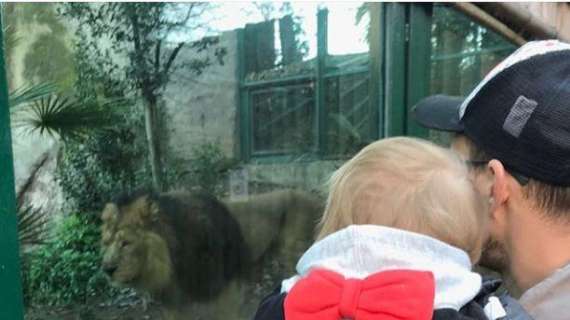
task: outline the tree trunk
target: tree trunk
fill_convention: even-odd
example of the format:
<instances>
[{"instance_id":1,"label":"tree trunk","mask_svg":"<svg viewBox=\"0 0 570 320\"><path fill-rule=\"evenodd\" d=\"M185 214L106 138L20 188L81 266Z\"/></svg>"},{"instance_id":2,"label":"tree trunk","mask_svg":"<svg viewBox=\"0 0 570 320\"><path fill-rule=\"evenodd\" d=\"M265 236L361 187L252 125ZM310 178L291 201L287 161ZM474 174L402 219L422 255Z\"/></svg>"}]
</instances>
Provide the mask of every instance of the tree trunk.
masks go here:
<instances>
[{"instance_id":1,"label":"tree trunk","mask_svg":"<svg viewBox=\"0 0 570 320\"><path fill-rule=\"evenodd\" d=\"M158 137L156 116L157 98L154 96L144 96L145 122L146 136L148 145L150 160L152 177L153 181L153 186L158 193L164 191L163 176L163 172L161 162L160 152L157 139Z\"/></svg>"}]
</instances>

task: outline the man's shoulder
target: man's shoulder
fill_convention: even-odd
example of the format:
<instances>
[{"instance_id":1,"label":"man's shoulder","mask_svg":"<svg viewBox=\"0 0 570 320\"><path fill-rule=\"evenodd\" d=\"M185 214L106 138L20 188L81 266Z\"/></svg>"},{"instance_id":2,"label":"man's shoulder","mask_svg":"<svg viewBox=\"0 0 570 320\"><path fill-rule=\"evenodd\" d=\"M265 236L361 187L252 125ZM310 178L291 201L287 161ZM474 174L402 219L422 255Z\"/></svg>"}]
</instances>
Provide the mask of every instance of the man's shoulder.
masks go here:
<instances>
[{"instance_id":1,"label":"man's shoulder","mask_svg":"<svg viewBox=\"0 0 570 320\"><path fill-rule=\"evenodd\" d=\"M522 296L520 301L524 308L534 317L538 319L553 320L558 320L567 319L570 312L570 263L564 267L560 269L544 280L526 291Z\"/></svg>"}]
</instances>

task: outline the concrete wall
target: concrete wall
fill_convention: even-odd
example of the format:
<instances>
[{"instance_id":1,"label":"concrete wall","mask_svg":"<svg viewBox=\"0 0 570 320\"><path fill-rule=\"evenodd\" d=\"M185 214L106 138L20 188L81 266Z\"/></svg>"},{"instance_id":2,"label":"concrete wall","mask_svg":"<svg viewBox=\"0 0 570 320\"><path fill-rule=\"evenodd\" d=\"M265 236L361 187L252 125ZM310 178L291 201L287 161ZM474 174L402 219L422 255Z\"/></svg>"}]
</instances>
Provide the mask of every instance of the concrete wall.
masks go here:
<instances>
[{"instance_id":1,"label":"concrete wall","mask_svg":"<svg viewBox=\"0 0 570 320\"><path fill-rule=\"evenodd\" d=\"M200 75L194 75L186 71L180 70L173 75L169 84L165 90L163 100L166 112L166 121L168 141L166 143L169 156L181 160L189 160L192 156L192 149L198 145L206 143L219 142L222 149L228 157L234 157L237 143L237 113L239 105L239 84L237 74L238 63L237 54L237 37L235 31L221 33L219 46L226 48L227 52L222 65L217 62L213 54L213 49L199 54L190 49L183 49L180 54L179 59L186 61L193 58L209 55L213 63Z\"/></svg>"},{"instance_id":2,"label":"concrete wall","mask_svg":"<svg viewBox=\"0 0 570 320\"><path fill-rule=\"evenodd\" d=\"M290 188L299 188L304 190L308 190L323 194L326 194L326 183L332 172L342 164L342 161L311 161L307 162L278 163L270 164L250 164L244 167L248 170L249 183L253 185L261 184L279 186ZM264 190L252 190L253 193Z\"/></svg>"},{"instance_id":3,"label":"concrete wall","mask_svg":"<svg viewBox=\"0 0 570 320\"><path fill-rule=\"evenodd\" d=\"M213 64L201 76L193 76L183 72L176 73L167 87L163 98L167 116L166 124L168 132L167 150L169 156L184 162L193 157L192 149L202 143L219 142L226 156L236 158L239 154L239 97L237 35L235 31L221 33L220 43L227 51L223 65ZM230 187L231 196L240 196L250 193L255 193L282 187L297 188L316 191L320 191L331 173L338 165L338 161L309 161L277 162L269 164L260 164L253 161L236 170L239 174L230 175ZM196 57L196 53L189 50L181 52L181 59ZM231 193L236 187L240 190Z\"/></svg>"},{"instance_id":4,"label":"concrete wall","mask_svg":"<svg viewBox=\"0 0 570 320\"><path fill-rule=\"evenodd\" d=\"M55 17L55 8L53 4L34 4L26 3L14 4L7 4L5 11L5 25L9 27L14 37L19 40L8 44L7 53L9 91L43 81L57 81L65 85L67 80L73 77L73 70L67 60L71 55L69 34L63 25ZM19 119L27 115L21 112L12 112L12 135L16 192L20 192L26 186L25 203L42 208L48 212L59 212L63 203L63 197L54 175L59 147L58 141L52 138L29 132L25 129L16 125ZM57 74L48 70L59 70ZM33 173L33 181L28 181ZM43 73L38 77L38 71Z\"/></svg>"}]
</instances>

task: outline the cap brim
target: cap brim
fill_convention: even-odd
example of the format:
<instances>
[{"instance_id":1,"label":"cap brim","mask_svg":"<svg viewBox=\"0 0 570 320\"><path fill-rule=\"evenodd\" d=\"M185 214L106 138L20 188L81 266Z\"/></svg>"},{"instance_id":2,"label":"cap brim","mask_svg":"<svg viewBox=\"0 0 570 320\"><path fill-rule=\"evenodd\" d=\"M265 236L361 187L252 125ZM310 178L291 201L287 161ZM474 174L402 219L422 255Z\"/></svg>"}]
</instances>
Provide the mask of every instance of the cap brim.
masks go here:
<instances>
[{"instance_id":1,"label":"cap brim","mask_svg":"<svg viewBox=\"0 0 570 320\"><path fill-rule=\"evenodd\" d=\"M442 95L433 95L425 98L418 102L412 109L413 116L419 124L427 128L452 132L463 132L464 128L459 117L459 109L465 98Z\"/></svg>"}]
</instances>

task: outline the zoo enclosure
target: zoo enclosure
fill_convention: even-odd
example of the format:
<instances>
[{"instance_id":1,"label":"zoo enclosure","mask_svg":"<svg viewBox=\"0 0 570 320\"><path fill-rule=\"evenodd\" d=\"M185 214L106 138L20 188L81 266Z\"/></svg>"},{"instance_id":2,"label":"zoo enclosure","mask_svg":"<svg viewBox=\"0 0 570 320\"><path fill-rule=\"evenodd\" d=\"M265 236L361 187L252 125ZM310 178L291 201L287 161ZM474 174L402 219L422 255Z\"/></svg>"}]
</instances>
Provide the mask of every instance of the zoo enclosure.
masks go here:
<instances>
[{"instance_id":1,"label":"zoo enclosure","mask_svg":"<svg viewBox=\"0 0 570 320\"><path fill-rule=\"evenodd\" d=\"M440 137L417 126L410 118L410 107L419 99L431 93L461 94L470 89L491 66L515 47L455 11L440 5L397 4L393 3L370 7L369 51L343 55L329 54L328 45L330 20L326 10L318 11L317 50L315 57L304 60L290 54L282 53L281 62L273 60L264 65L263 58L257 59L258 64L253 64L251 51L267 46L268 41L256 40L262 27L247 26L238 32L239 42L239 135L240 158L246 163L280 163L303 155L307 161L316 161L346 158L361 145L379 138L403 134L439 139ZM17 319L22 317L15 225L11 146L8 121L6 83L2 76L0 138L0 170L2 174L0 204L2 245L0 278L3 288L0 293L0 298L4 305L0 310L0 318ZM285 17L276 22L285 31L291 23ZM283 139L279 136L290 137L296 132L301 139ZM288 40L282 38L281 51ZM277 71L276 77L271 71Z\"/></svg>"}]
</instances>

